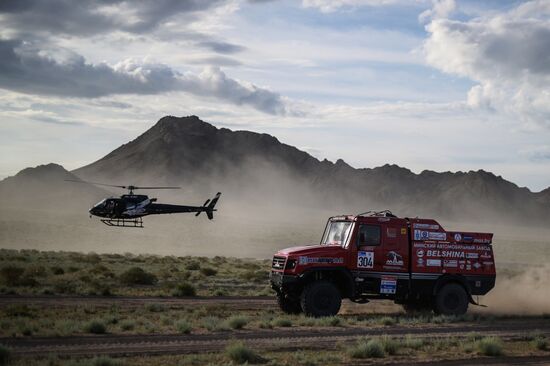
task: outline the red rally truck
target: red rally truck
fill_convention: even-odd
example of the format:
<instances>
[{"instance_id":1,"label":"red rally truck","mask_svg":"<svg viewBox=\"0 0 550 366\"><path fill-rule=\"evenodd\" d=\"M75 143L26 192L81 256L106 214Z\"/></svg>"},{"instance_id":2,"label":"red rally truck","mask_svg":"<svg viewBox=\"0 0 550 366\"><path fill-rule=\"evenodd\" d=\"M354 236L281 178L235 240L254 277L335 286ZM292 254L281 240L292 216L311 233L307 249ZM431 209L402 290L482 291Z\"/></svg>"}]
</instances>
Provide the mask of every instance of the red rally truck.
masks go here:
<instances>
[{"instance_id":1,"label":"red rally truck","mask_svg":"<svg viewBox=\"0 0 550 366\"><path fill-rule=\"evenodd\" d=\"M304 313L309 316L330 316L338 314L342 298L347 298L354 302L365 303L375 299L389 299L404 306L406 310L432 310L439 314L458 315L466 313L469 303L477 304L472 296L487 294L494 286L496 275L492 244L493 234L456 231L447 231L434 219L398 218L389 211L374 212L370 211L359 215L343 215L329 218L320 245L295 247L280 250L273 258L270 279L272 288L276 291L279 306L286 313Z\"/></svg>"}]
</instances>

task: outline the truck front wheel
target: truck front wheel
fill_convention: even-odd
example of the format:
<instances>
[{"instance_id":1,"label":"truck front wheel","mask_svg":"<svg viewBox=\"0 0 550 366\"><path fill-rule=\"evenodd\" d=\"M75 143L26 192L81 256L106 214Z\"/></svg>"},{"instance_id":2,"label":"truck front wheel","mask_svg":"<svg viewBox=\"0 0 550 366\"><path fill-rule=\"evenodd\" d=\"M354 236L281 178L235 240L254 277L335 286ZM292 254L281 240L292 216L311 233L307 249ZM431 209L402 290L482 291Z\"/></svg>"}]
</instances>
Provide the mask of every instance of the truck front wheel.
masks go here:
<instances>
[{"instance_id":1,"label":"truck front wheel","mask_svg":"<svg viewBox=\"0 0 550 366\"><path fill-rule=\"evenodd\" d=\"M298 314L302 312L301 306L300 303L300 299L289 296L283 293L278 293L277 296L277 302L279 306L282 311L288 314Z\"/></svg>"},{"instance_id":2,"label":"truck front wheel","mask_svg":"<svg viewBox=\"0 0 550 366\"><path fill-rule=\"evenodd\" d=\"M436 295L434 305L436 313L446 315L462 315L466 313L469 303L468 296L464 287L456 283L448 283L441 288Z\"/></svg>"},{"instance_id":3,"label":"truck front wheel","mask_svg":"<svg viewBox=\"0 0 550 366\"><path fill-rule=\"evenodd\" d=\"M341 295L337 287L328 281L316 281L305 286L301 296L301 305L302 309L307 316L319 317L336 315L339 311L341 304Z\"/></svg>"}]
</instances>

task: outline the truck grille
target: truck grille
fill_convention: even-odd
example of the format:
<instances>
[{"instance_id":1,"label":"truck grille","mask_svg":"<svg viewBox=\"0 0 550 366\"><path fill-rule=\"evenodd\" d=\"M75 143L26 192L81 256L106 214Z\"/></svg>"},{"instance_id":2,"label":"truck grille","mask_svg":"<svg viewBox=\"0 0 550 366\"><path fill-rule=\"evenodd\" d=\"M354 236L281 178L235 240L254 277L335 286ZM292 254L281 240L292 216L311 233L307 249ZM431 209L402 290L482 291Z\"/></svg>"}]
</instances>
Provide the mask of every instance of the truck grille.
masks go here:
<instances>
[{"instance_id":1,"label":"truck grille","mask_svg":"<svg viewBox=\"0 0 550 366\"><path fill-rule=\"evenodd\" d=\"M286 259L285 257L281 257L275 256L273 259L272 264L272 268L278 270L283 270L284 268L285 263Z\"/></svg>"}]
</instances>

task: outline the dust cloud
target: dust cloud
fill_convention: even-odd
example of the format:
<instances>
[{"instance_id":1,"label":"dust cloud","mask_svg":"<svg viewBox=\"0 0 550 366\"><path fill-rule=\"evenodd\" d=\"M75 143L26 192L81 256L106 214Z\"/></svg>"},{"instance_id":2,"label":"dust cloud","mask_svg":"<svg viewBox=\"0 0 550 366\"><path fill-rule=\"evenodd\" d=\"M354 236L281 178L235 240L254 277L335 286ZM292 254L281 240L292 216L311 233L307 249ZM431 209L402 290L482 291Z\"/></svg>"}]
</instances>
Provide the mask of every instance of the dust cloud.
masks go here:
<instances>
[{"instance_id":1,"label":"dust cloud","mask_svg":"<svg viewBox=\"0 0 550 366\"><path fill-rule=\"evenodd\" d=\"M481 312L496 314L525 315L542 315L550 314L550 265L527 268L525 271L511 275L505 272L499 275L497 270L497 280L495 288L484 297L481 302L488 307Z\"/></svg>"}]
</instances>

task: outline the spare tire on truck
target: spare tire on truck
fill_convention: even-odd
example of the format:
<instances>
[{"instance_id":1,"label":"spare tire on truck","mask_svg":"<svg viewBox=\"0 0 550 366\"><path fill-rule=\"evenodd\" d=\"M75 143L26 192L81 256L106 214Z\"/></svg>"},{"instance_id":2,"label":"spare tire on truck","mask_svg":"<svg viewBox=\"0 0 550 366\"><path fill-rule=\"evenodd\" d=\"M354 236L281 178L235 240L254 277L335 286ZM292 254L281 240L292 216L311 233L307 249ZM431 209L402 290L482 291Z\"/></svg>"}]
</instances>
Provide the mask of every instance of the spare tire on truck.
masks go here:
<instances>
[{"instance_id":1,"label":"spare tire on truck","mask_svg":"<svg viewBox=\"0 0 550 366\"><path fill-rule=\"evenodd\" d=\"M469 301L468 295L463 286L457 283L448 283L440 288L435 297L434 302L434 309L436 313L444 315L462 315L467 312Z\"/></svg>"},{"instance_id":2,"label":"spare tire on truck","mask_svg":"<svg viewBox=\"0 0 550 366\"><path fill-rule=\"evenodd\" d=\"M326 281L315 281L305 286L301 295L301 305L302 309L307 316L320 317L336 315L339 311L341 304L341 296L340 292L336 286L330 282Z\"/></svg>"}]
</instances>

